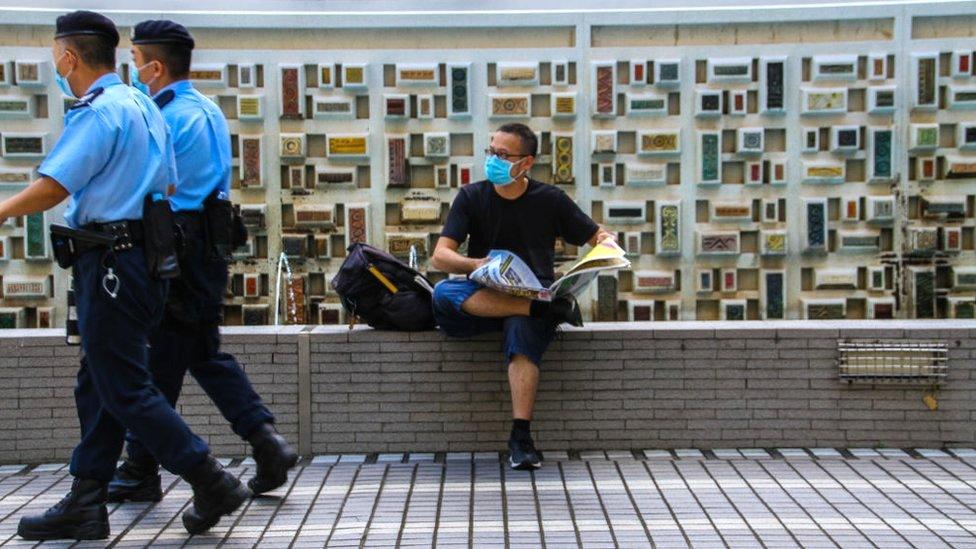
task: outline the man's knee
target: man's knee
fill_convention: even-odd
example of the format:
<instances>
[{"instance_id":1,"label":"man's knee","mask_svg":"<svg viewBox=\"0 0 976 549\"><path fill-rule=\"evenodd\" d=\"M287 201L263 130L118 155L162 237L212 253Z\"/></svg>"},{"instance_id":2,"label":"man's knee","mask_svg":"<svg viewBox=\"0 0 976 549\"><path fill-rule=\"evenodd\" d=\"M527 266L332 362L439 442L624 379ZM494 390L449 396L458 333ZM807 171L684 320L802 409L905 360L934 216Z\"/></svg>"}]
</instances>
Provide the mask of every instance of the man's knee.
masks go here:
<instances>
[{"instance_id":1,"label":"man's knee","mask_svg":"<svg viewBox=\"0 0 976 549\"><path fill-rule=\"evenodd\" d=\"M432 297L433 304L436 309L441 309L441 310L452 307L452 302L450 298L451 294L450 288L447 286L454 281L449 280L445 280L435 285Z\"/></svg>"},{"instance_id":2,"label":"man's knee","mask_svg":"<svg viewBox=\"0 0 976 549\"><path fill-rule=\"evenodd\" d=\"M505 333L505 349L510 361L514 362L516 356L522 356L537 367L541 364L542 357L555 334L554 327L545 320L522 316L506 318L504 327Z\"/></svg>"},{"instance_id":3,"label":"man's knee","mask_svg":"<svg viewBox=\"0 0 976 549\"><path fill-rule=\"evenodd\" d=\"M509 359L509 367L530 368L538 369L538 364L530 357L525 354L515 352L517 353L512 353Z\"/></svg>"},{"instance_id":4,"label":"man's knee","mask_svg":"<svg viewBox=\"0 0 976 549\"><path fill-rule=\"evenodd\" d=\"M140 420L150 415L154 404L153 398L158 394L158 390L146 385L113 383L111 384L104 384L98 387L98 396L103 408L121 423L126 424L132 421Z\"/></svg>"},{"instance_id":5,"label":"man's knee","mask_svg":"<svg viewBox=\"0 0 976 549\"><path fill-rule=\"evenodd\" d=\"M453 280L449 279L440 282L435 286L432 298L435 312L445 313L446 312L460 312L463 303L482 287L478 284L468 280Z\"/></svg>"}]
</instances>

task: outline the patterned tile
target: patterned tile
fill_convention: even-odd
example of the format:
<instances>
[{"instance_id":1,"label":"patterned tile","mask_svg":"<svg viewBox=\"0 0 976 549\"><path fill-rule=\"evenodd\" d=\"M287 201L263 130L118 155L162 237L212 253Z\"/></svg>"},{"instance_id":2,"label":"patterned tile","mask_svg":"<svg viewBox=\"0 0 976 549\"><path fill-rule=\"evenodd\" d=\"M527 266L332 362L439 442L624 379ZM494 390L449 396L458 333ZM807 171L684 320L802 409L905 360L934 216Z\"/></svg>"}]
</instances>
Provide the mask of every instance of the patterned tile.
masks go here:
<instances>
[{"instance_id":1,"label":"patterned tile","mask_svg":"<svg viewBox=\"0 0 976 549\"><path fill-rule=\"evenodd\" d=\"M809 450L815 457L820 458L843 458L842 454L837 450L833 448L813 448Z\"/></svg>"},{"instance_id":2,"label":"patterned tile","mask_svg":"<svg viewBox=\"0 0 976 549\"><path fill-rule=\"evenodd\" d=\"M951 448L947 450L957 457L962 458L976 458L976 449L970 448Z\"/></svg>"},{"instance_id":3,"label":"patterned tile","mask_svg":"<svg viewBox=\"0 0 976 549\"><path fill-rule=\"evenodd\" d=\"M364 454L320 456L290 472L288 482L271 497L252 499L206 535L189 538L178 518L193 496L188 484L164 471L165 498L156 505L129 504L109 506L113 537L107 542L118 547L206 546L247 547L431 547L505 546L516 547L588 547L757 546L776 547L971 546L976 528L976 473L970 464L950 456L974 456L965 449L945 451L919 450L920 460L896 449L777 449L776 454L789 458L818 456L832 459L773 459L765 449L715 449L706 457L694 449L676 450L677 461L669 451L645 450L646 460L625 459L631 452L583 452L584 460L569 460L566 451L549 451L546 465L531 474L509 470L496 454L449 453L443 463L433 462L431 453L409 454L414 461L403 463L404 453L381 454L370 464ZM60 463L33 467L30 474L0 478L0 545L33 546L15 536L18 517L50 507L68 490L70 480ZM0 471L21 472L25 466L8 466ZM241 466L243 481L254 472ZM102 543L78 546L102 547Z\"/></svg>"},{"instance_id":4,"label":"patterned tile","mask_svg":"<svg viewBox=\"0 0 976 549\"><path fill-rule=\"evenodd\" d=\"M59 463L49 463L47 464L42 464L35 467L31 470L31 473L36 473L55 472L59 471L67 466L67 464Z\"/></svg>"},{"instance_id":5,"label":"patterned tile","mask_svg":"<svg viewBox=\"0 0 976 549\"><path fill-rule=\"evenodd\" d=\"M877 451L880 455L889 458L905 458L909 457L907 453L901 449L893 448L879 448Z\"/></svg>"}]
</instances>

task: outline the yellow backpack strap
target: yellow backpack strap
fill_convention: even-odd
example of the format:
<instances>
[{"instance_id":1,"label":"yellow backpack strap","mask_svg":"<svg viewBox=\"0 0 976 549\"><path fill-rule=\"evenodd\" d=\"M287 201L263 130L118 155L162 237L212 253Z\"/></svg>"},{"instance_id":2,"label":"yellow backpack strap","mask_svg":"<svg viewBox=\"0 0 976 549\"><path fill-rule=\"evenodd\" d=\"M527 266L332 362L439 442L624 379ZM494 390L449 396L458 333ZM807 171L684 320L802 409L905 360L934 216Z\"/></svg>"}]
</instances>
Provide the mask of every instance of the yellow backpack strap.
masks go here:
<instances>
[{"instance_id":1,"label":"yellow backpack strap","mask_svg":"<svg viewBox=\"0 0 976 549\"><path fill-rule=\"evenodd\" d=\"M385 287L392 293L394 294L398 292L398 290L395 285L372 264L367 265L367 270Z\"/></svg>"}]
</instances>

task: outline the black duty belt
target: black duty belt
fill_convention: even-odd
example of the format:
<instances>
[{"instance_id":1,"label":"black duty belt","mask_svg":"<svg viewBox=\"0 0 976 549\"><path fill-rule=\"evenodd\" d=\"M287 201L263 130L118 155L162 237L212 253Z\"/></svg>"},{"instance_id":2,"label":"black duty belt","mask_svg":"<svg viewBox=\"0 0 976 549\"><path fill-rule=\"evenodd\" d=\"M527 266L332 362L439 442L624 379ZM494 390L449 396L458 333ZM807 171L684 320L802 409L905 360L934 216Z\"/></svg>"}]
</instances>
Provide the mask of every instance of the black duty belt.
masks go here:
<instances>
[{"instance_id":1,"label":"black duty belt","mask_svg":"<svg viewBox=\"0 0 976 549\"><path fill-rule=\"evenodd\" d=\"M115 251L122 251L130 249L143 243L145 239L145 230L142 220L122 220L106 223L92 223L85 225L83 229L114 237L114 244L111 248ZM98 247L105 247L99 243L91 243L77 238L76 245L79 253Z\"/></svg>"}]
</instances>

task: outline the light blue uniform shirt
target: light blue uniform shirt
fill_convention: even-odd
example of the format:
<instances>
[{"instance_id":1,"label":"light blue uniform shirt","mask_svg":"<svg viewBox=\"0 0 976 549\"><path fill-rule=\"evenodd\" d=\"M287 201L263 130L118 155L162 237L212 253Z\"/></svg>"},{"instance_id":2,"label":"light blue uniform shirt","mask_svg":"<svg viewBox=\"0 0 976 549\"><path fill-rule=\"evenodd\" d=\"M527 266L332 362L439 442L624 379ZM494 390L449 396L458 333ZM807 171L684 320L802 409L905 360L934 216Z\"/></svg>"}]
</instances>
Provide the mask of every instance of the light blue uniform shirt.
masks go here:
<instances>
[{"instance_id":1,"label":"light blue uniform shirt","mask_svg":"<svg viewBox=\"0 0 976 549\"><path fill-rule=\"evenodd\" d=\"M126 219L133 220L143 219L143 200L147 194L158 193L165 195L168 184L176 181L176 165L168 130L160 112L148 97L123 83L117 74L109 73L96 80L82 98L66 113L64 131L51 152L37 170L40 174L54 179L72 195L64 215L69 226L77 228L93 222L102 223Z\"/></svg>"},{"instance_id":2,"label":"light blue uniform shirt","mask_svg":"<svg viewBox=\"0 0 976 549\"><path fill-rule=\"evenodd\" d=\"M201 210L207 197L217 189L229 193L232 167L231 160L230 133L223 114L217 105L196 90L187 79L173 83L159 91L153 98L159 106L172 136L177 166L178 182L175 192L170 198L174 211Z\"/></svg>"}]
</instances>

